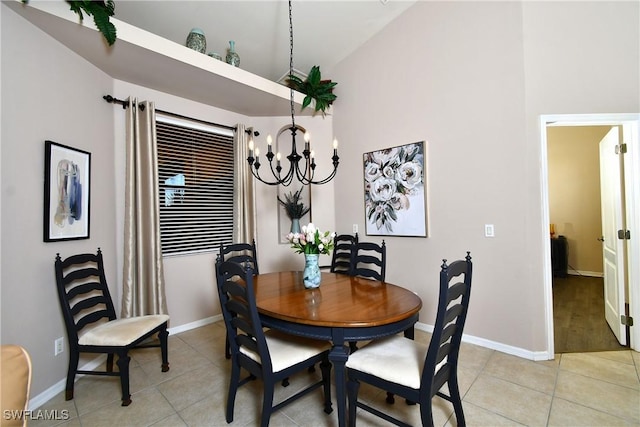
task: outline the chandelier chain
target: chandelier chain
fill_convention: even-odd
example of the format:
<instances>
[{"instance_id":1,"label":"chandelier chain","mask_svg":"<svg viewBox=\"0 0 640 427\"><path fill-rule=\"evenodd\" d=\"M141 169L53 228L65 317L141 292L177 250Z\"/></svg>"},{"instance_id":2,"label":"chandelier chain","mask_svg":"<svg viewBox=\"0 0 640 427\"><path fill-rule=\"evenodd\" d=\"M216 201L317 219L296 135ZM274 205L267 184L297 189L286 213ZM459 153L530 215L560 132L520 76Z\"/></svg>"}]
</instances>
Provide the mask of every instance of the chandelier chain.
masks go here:
<instances>
[{"instance_id":1,"label":"chandelier chain","mask_svg":"<svg viewBox=\"0 0 640 427\"><path fill-rule=\"evenodd\" d=\"M294 37L293 31L292 8L292 2L293 1L289 0L288 4L289 8L289 35L290 47L289 66L290 76L294 75L293 74L293 59ZM294 90L292 85L290 88L290 111L292 119L292 125L293 129L296 129L295 121L294 106Z\"/></svg>"},{"instance_id":2,"label":"chandelier chain","mask_svg":"<svg viewBox=\"0 0 640 427\"><path fill-rule=\"evenodd\" d=\"M298 127L295 122L294 84L290 84L290 102L291 124L290 130L291 134L291 153L285 157L289 162L289 170L283 173L280 153L274 154L269 136L266 156L269 170L273 176L274 180L264 180L259 173L260 164L258 148L254 146L253 140L249 140L249 154L247 158L251 174L262 183L274 186L281 185L285 187L291 185L295 177L301 185L316 185L328 183L335 177L339 163L339 158L337 150L337 141L334 140L333 156L331 157L333 169L324 179L314 179L316 165L307 134L305 134L304 150L299 154L296 148L296 134ZM294 42L292 8L292 0L288 1L289 22L289 80L294 76L293 57ZM275 168L273 162L276 158ZM302 160L303 166L299 166Z\"/></svg>"}]
</instances>

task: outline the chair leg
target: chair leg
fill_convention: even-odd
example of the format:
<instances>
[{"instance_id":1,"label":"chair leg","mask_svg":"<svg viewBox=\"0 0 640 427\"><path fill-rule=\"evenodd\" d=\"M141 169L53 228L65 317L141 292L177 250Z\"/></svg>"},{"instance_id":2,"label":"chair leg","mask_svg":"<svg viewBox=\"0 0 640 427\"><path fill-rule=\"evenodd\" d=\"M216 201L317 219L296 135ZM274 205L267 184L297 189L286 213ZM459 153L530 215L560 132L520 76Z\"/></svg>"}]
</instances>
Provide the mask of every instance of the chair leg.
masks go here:
<instances>
[{"instance_id":1,"label":"chair leg","mask_svg":"<svg viewBox=\"0 0 640 427\"><path fill-rule=\"evenodd\" d=\"M227 337L225 341L225 357L226 359L230 359L231 357L230 349L230 345L228 337Z\"/></svg>"},{"instance_id":2,"label":"chair leg","mask_svg":"<svg viewBox=\"0 0 640 427\"><path fill-rule=\"evenodd\" d=\"M332 365L327 358L326 360L321 361L320 365L323 384L324 402L325 405L324 412L328 414L332 413L331 390L331 373Z\"/></svg>"},{"instance_id":3,"label":"chair leg","mask_svg":"<svg viewBox=\"0 0 640 427\"><path fill-rule=\"evenodd\" d=\"M79 352L74 349L75 348L70 348L68 371L66 385L65 396L65 400L69 400L73 399L74 393L74 387L75 375L78 367L79 357Z\"/></svg>"},{"instance_id":4,"label":"chair leg","mask_svg":"<svg viewBox=\"0 0 640 427\"><path fill-rule=\"evenodd\" d=\"M159 333L158 336L160 342L162 361L161 372L165 372L169 371L168 352L168 332L166 328L166 323L164 327Z\"/></svg>"},{"instance_id":5,"label":"chair leg","mask_svg":"<svg viewBox=\"0 0 640 427\"><path fill-rule=\"evenodd\" d=\"M270 417L273 410L273 399L275 384L271 381L264 381L263 400L262 407L261 424L260 422L261 427L268 427L269 425Z\"/></svg>"},{"instance_id":6,"label":"chair leg","mask_svg":"<svg viewBox=\"0 0 640 427\"><path fill-rule=\"evenodd\" d=\"M426 427L434 427L434 424L432 410L432 398L420 405L420 410L422 425ZM464 427L464 425L458 424L458 427Z\"/></svg>"},{"instance_id":7,"label":"chair leg","mask_svg":"<svg viewBox=\"0 0 640 427\"><path fill-rule=\"evenodd\" d=\"M233 361L230 378L229 389L227 400L226 420L227 424L233 422L234 413L234 409L235 399L238 387L240 376L240 367Z\"/></svg>"},{"instance_id":8,"label":"chair leg","mask_svg":"<svg viewBox=\"0 0 640 427\"><path fill-rule=\"evenodd\" d=\"M121 386L122 392L122 406L127 406L131 404L131 397L129 387L129 366L130 358L127 353L127 350L122 351L124 352L118 353L118 357L117 364L119 369Z\"/></svg>"},{"instance_id":9,"label":"chair leg","mask_svg":"<svg viewBox=\"0 0 640 427\"><path fill-rule=\"evenodd\" d=\"M347 384L348 410L348 423L349 427L355 427L356 423L357 398L360 385L359 381L350 379L348 379Z\"/></svg>"},{"instance_id":10,"label":"chair leg","mask_svg":"<svg viewBox=\"0 0 640 427\"><path fill-rule=\"evenodd\" d=\"M457 377L458 376L454 375L449 379L448 383L450 394L451 401L454 407L456 417L457 425L460 427L464 427L466 424L462 405L461 398L459 391L459 387L457 381Z\"/></svg>"},{"instance_id":11,"label":"chair leg","mask_svg":"<svg viewBox=\"0 0 640 427\"><path fill-rule=\"evenodd\" d=\"M106 371L109 372L113 372L113 365L114 355L113 353L109 353L107 357L106 367Z\"/></svg>"}]
</instances>

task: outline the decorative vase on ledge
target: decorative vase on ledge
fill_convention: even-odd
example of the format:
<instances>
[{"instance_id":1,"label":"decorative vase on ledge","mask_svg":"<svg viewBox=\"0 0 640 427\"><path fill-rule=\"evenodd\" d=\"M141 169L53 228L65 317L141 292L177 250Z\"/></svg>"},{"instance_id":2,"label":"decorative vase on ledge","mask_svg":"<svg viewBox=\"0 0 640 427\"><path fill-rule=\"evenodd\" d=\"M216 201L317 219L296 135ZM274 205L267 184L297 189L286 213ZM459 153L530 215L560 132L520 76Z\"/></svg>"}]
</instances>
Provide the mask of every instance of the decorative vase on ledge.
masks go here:
<instances>
[{"instance_id":1,"label":"decorative vase on ledge","mask_svg":"<svg viewBox=\"0 0 640 427\"><path fill-rule=\"evenodd\" d=\"M193 28L190 32L187 38L186 46L192 49L204 54L206 51L206 38L204 33L201 29L197 28Z\"/></svg>"},{"instance_id":2,"label":"decorative vase on ledge","mask_svg":"<svg viewBox=\"0 0 640 427\"><path fill-rule=\"evenodd\" d=\"M227 63L236 67L239 67L240 63L240 58L236 51L235 50L235 42L233 41L229 41L230 46L227 53L226 57L226 61Z\"/></svg>"},{"instance_id":3,"label":"decorative vase on ledge","mask_svg":"<svg viewBox=\"0 0 640 427\"><path fill-rule=\"evenodd\" d=\"M309 289L318 288L320 285L321 279L321 275L318 263L319 254L305 254L305 266L303 274L303 280L305 288Z\"/></svg>"},{"instance_id":4,"label":"decorative vase on ledge","mask_svg":"<svg viewBox=\"0 0 640 427\"><path fill-rule=\"evenodd\" d=\"M300 220L299 218L295 218L291 219L291 225L290 232L296 234L296 233L300 234L301 233Z\"/></svg>"}]
</instances>

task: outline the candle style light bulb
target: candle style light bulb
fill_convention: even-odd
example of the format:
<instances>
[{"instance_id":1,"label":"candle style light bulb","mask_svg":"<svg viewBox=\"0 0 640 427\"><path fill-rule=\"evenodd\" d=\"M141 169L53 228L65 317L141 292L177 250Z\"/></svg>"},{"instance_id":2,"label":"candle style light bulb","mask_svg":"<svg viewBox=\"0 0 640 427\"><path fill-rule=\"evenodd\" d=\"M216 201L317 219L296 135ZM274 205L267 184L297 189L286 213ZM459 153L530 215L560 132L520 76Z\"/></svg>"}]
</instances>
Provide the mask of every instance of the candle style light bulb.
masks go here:
<instances>
[{"instance_id":1,"label":"candle style light bulb","mask_svg":"<svg viewBox=\"0 0 640 427\"><path fill-rule=\"evenodd\" d=\"M258 162L259 162L259 148L256 147L255 150L255 161Z\"/></svg>"},{"instance_id":2,"label":"candle style light bulb","mask_svg":"<svg viewBox=\"0 0 640 427\"><path fill-rule=\"evenodd\" d=\"M315 165L315 154L313 150L312 150L310 154L311 160L311 164L314 165Z\"/></svg>"},{"instance_id":3,"label":"candle style light bulb","mask_svg":"<svg viewBox=\"0 0 640 427\"><path fill-rule=\"evenodd\" d=\"M336 150L338 146L338 142L337 139L334 138L333 142L333 146L334 150Z\"/></svg>"},{"instance_id":4,"label":"candle style light bulb","mask_svg":"<svg viewBox=\"0 0 640 427\"><path fill-rule=\"evenodd\" d=\"M276 155L277 164L278 168L280 166L281 156L280 152L279 151Z\"/></svg>"},{"instance_id":5,"label":"candle style light bulb","mask_svg":"<svg viewBox=\"0 0 640 427\"><path fill-rule=\"evenodd\" d=\"M307 132L305 132L304 135L305 147L305 151L307 151L308 152L310 148L310 134Z\"/></svg>"},{"instance_id":6,"label":"candle style light bulb","mask_svg":"<svg viewBox=\"0 0 640 427\"><path fill-rule=\"evenodd\" d=\"M253 150L254 148L254 143L253 139L250 139L249 142L249 150Z\"/></svg>"},{"instance_id":7,"label":"candle style light bulb","mask_svg":"<svg viewBox=\"0 0 640 427\"><path fill-rule=\"evenodd\" d=\"M268 152L271 153L272 151L272 138L270 134L267 136Z\"/></svg>"}]
</instances>

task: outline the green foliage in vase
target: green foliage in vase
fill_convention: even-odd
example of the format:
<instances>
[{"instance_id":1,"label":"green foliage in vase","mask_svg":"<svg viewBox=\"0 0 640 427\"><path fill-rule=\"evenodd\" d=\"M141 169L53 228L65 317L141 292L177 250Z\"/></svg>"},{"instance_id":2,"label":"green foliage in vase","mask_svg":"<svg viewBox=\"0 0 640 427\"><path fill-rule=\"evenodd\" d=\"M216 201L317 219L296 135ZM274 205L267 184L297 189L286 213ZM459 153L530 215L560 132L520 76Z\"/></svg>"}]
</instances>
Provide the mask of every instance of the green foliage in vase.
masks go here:
<instances>
[{"instance_id":1,"label":"green foliage in vase","mask_svg":"<svg viewBox=\"0 0 640 427\"><path fill-rule=\"evenodd\" d=\"M309 212L310 207L305 207L302 202L302 198L301 193L304 188L300 188L298 191L285 194L285 198L284 202L280 197L277 198L279 202L284 208L288 217L292 220L302 218L305 214Z\"/></svg>"},{"instance_id":2,"label":"green foliage in vase","mask_svg":"<svg viewBox=\"0 0 640 427\"><path fill-rule=\"evenodd\" d=\"M70 9L78 15L81 21L84 19L83 12L88 15L93 16L95 25L102 34L107 42L110 46L114 44L116 39L116 29L114 25L110 20L110 17L114 15L115 9L115 4L113 0L102 1L86 0L75 1L67 0L67 2L70 6ZM26 4L30 0L22 0L22 2Z\"/></svg>"},{"instance_id":3,"label":"green foliage in vase","mask_svg":"<svg viewBox=\"0 0 640 427\"><path fill-rule=\"evenodd\" d=\"M310 71L306 79L304 80L297 76L292 74L289 75L287 82L292 88L306 95L303 101L302 108L303 109L310 105L312 100L315 100L315 111L321 111L324 117L326 110L337 98L333 91L337 83L330 80L322 80L320 66L313 66Z\"/></svg>"}]
</instances>

